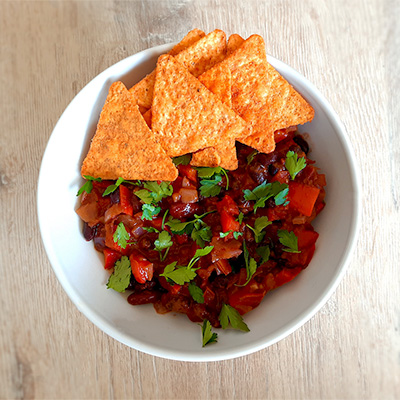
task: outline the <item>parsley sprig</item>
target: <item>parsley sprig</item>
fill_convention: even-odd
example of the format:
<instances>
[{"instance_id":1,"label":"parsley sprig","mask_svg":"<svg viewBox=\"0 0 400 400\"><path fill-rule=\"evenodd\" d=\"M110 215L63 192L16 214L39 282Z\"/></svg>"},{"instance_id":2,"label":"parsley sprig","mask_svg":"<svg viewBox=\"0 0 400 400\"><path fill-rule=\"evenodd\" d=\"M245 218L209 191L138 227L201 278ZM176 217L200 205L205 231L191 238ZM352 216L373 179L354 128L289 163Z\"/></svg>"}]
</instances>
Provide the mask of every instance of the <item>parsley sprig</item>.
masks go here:
<instances>
[{"instance_id":1,"label":"parsley sprig","mask_svg":"<svg viewBox=\"0 0 400 400\"><path fill-rule=\"evenodd\" d=\"M131 276L131 265L128 256L122 256L120 260L115 263L114 270L109 279L107 284L107 288L111 288L120 293L124 292L129 285Z\"/></svg>"},{"instance_id":2,"label":"parsley sprig","mask_svg":"<svg viewBox=\"0 0 400 400\"><path fill-rule=\"evenodd\" d=\"M202 179L200 182L200 194L204 197L209 197L216 196L220 193L221 189L222 176L224 175L226 178L226 191L229 187L229 178L227 173L225 169L221 167L214 167L216 168L208 167L199 167L195 169L197 169L199 178L210 178L208 179Z\"/></svg>"},{"instance_id":3,"label":"parsley sprig","mask_svg":"<svg viewBox=\"0 0 400 400\"><path fill-rule=\"evenodd\" d=\"M256 249L256 253L261 257L261 261L260 264L264 264L265 263L269 260L270 254L270 250L269 246L261 246Z\"/></svg>"},{"instance_id":4,"label":"parsley sprig","mask_svg":"<svg viewBox=\"0 0 400 400\"><path fill-rule=\"evenodd\" d=\"M254 213L260 207L264 207L267 200L273 197L276 205L287 205L288 203L286 197L289 191L288 185L277 181L271 183L267 183L266 181L261 184L252 190L246 189L243 191L245 200L255 201L254 208Z\"/></svg>"},{"instance_id":5,"label":"parsley sprig","mask_svg":"<svg viewBox=\"0 0 400 400\"><path fill-rule=\"evenodd\" d=\"M243 251L247 275L247 281L242 285L236 285L239 286L246 286L250 281L257 269L257 263L255 259L251 257L250 256L245 241L243 241Z\"/></svg>"},{"instance_id":6,"label":"parsley sprig","mask_svg":"<svg viewBox=\"0 0 400 400\"><path fill-rule=\"evenodd\" d=\"M140 185L141 183L140 181L136 181L134 182L126 180L120 177L119 177L115 184L109 185L103 193L102 197L104 197L112 193L123 183L133 185Z\"/></svg>"},{"instance_id":7,"label":"parsley sprig","mask_svg":"<svg viewBox=\"0 0 400 400\"><path fill-rule=\"evenodd\" d=\"M298 154L292 151L288 151L286 155L285 166L286 168L289 172L292 180L294 180L296 176L300 171L306 167L306 161L304 157L302 157L298 159Z\"/></svg>"},{"instance_id":8,"label":"parsley sprig","mask_svg":"<svg viewBox=\"0 0 400 400\"><path fill-rule=\"evenodd\" d=\"M248 224L246 224L247 227L253 231L255 237L255 241L257 244L261 242L265 235L265 232L262 232L263 229L272 224L272 222L268 220L268 217L264 216L256 219L254 224L254 228Z\"/></svg>"},{"instance_id":9,"label":"parsley sprig","mask_svg":"<svg viewBox=\"0 0 400 400\"><path fill-rule=\"evenodd\" d=\"M168 222L165 223L165 225L169 226L174 234L188 234L200 247L204 247L205 243L211 241L212 235L211 227L205 223L202 219L205 216L216 211L210 211L200 215L194 214L195 219L185 222L181 222L180 220L170 217Z\"/></svg>"},{"instance_id":10,"label":"parsley sprig","mask_svg":"<svg viewBox=\"0 0 400 400\"><path fill-rule=\"evenodd\" d=\"M244 331L245 332L249 332L250 330L245 322L244 322L242 317L237 310L233 307L227 304L223 304L219 318L220 323L222 328L226 329L230 324L232 328Z\"/></svg>"},{"instance_id":11,"label":"parsley sprig","mask_svg":"<svg viewBox=\"0 0 400 400\"><path fill-rule=\"evenodd\" d=\"M198 268L194 268L194 266L199 259L203 256L207 255L213 250L214 246L208 246L203 249L196 250L195 254L188 264L187 266L178 266L176 261L167 265L164 269L163 273L159 275L164 277L168 280L179 285L183 285L185 282L189 282L193 280L196 276L196 272Z\"/></svg>"},{"instance_id":12,"label":"parsley sprig","mask_svg":"<svg viewBox=\"0 0 400 400\"><path fill-rule=\"evenodd\" d=\"M167 256L168 253L170 248L173 244L170 234L167 231L163 230L163 231L159 233L158 239L156 239L154 243L155 247L155 250L159 251L161 261L164 261ZM165 250L166 248L166 250L163 255L161 251Z\"/></svg>"},{"instance_id":13,"label":"parsley sprig","mask_svg":"<svg viewBox=\"0 0 400 400\"><path fill-rule=\"evenodd\" d=\"M204 347L208 344L213 343L218 341L218 335L217 333L213 333L212 330L210 322L208 320L204 320L202 325L198 324L201 326L202 332L202 347Z\"/></svg>"},{"instance_id":14,"label":"parsley sprig","mask_svg":"<svg viewBox=\"0 0 400 400\"><path fill-rule=\"evenodd\" d=\"M81 195L84 191L88 194L90 194L93 187L93 181L101 182L103 180L100 178L95 178L91 176L87 175L82 176L87 180L83 186L79 189L76 195L77 196Z\"/></svg>"},{"instance_id":15,"label":"parsley sprig","mask_svg":"<svg viewBox=\"0 0 400 400\"><path fill-rule=\"evenodd\" d=\"M293 253L299 253L302 252L298 250L298 239L294 232L292 231L290 232L286 230L278 230L278 234L279 240L282 245L286 246L283 250L283 251Z\"/></svg>"},{"instance_id":16,"label":"parsley sprig","mask_svg":"<svg viewBox=\"0 0 400 400\"><path fill-rule=\"evenodd\" d=\"M188 289L191 296L197 303L203 304L204 302L204 295L203 290L199 287L193 282L190 282L188 286Z\"/></svg>"},{"instance_id":17,"label":"parsley sprig","mask_svg":"<svg viewBox=\"0 0 400 400\"><path fill-rule=\"evenodd\" d=\"M115 231L113 237L114 242L124 249L126 248L127 244L129 244L128 240L130 239L130 236L122 222L120 222Z\"/></svg>"},{"instance_id":18,"label":"parsley sprig","mask_svg":"<svg viewBox=\"0 0 400 400\"><path fill-rule=\"evenodd\" d=\"M235 240L238 240L240 236L243 236L243 232L241 232L229 230L230 231L224 232L220 232L220 238L224 238L230 234L231 233L233 233L233 236Z\"/></svg>"}]
</instances>

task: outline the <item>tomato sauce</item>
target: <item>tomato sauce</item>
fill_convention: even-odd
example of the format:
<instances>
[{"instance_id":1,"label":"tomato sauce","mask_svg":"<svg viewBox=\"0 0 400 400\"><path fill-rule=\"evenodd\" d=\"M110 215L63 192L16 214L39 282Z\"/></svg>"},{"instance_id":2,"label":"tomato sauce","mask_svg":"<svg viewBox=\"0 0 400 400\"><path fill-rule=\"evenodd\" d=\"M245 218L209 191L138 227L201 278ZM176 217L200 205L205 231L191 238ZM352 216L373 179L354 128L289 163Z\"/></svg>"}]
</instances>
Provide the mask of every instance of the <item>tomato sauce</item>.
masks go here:
<instances>
[{"instance_id":1,"label":"tomato sauce","mask_svg":"<svg viewBox=\"0 0 400 400\"><path fill-rule=\"evenodd\" d=\"M218 196L203 197L199 190L201 180L196 169L188 165L178 165L179 177L172 183L173 194L161 200L158 205L162 209L151 221L142 219L142 201L133 193L141 187L123 184L115 192L103 197L106 187L116 183L111 181L93 182L92 192L83 194L80 207L77 212L84 221L83 234L86 240L93 240L95 248L105 255L105 268L112 271L115 262L126 256L130 258L132 274L127 290L131 292L127 301L133 305L152 303L158 313L176 312L186 314L192 322L201 322L208 319L213 327L220 327L219 316L223 304L229 304L243 315L257 307L268 292L290 281L308 266L313 256L318 235L310 223L324 207L326 178L308 157L309 147L305 139L293 129L278 131L276 150L269 154L255 153L250 147L237 144L239 167L234 171L228 171L229 185L226 191L227 178L223 175ZM174 234L161 218L168 209L168 215L183 222L193 219L195 215L211 212L201 219L211 228L212 238L205 245L214 247L211 253L199 259L196 265L196 276L193 281L203 292L205 302L199 303L189 294L188 283L179 285L161 276L165 267L175 261L180 265L187 265L200 247L188 234ZM289 189L286 202L278 206L272 197L254 212L254 201L244 199L244 189L252 190L265 182L287 184ZM169 231L172 242L165 259L161 260L160 253L153 248L158 236L158 232L151 232L148 228ZM306 166L292 179L285 165L288 150L306 160ZM298 252L289 252L279 238L279 233L283 230L294 233L297 238ZM247 226L254 227L256 219L265 216L272 223L263 229L264 234L260 243L256 243L255 233ZM128 245L124 249L114 241L113 236L121 221L129 235ZM244 240L249 254L257 263L257 268L249 280L246 268L243 245ZM263 263L257 249L262 246L269 246L269 260Z\"/></svg>"}]
</instances>

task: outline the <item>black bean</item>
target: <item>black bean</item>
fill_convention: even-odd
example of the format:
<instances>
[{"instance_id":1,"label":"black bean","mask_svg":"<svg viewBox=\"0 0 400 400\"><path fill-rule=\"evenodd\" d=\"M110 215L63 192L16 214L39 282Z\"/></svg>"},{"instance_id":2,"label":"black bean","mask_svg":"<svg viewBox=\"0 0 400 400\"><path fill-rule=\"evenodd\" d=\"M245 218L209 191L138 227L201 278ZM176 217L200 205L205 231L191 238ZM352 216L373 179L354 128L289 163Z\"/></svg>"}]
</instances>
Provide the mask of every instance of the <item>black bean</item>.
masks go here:
<instances>
[{"instance_id":1,"label":"black bean","mask_svg":"<svg viewBox=\"0 0 400 400\"><path fill-rule=\"evenodd\" d=\"M308 154L309 150L309 146L306 140L300 135L295 135L297 136L294 136L293 140L301 147L302 151L306 154Z\"/></svg>"},{"instance_id":2,"label":"black bean","mask_svg":"<svg viewBox=\"0 0 400 400\"><path fill-rule=\"evenodd\" d=\"M120 192L118 187L115 191L110 194L110 199L112 204L120 203Z\"/></svg>"},{"instance_id":3,"label":"black bean","mask_svg":"<svg viewBox=\"0 0 400 400\"><path fill-rule=\"evenodd\" d=\"M83 226L83 235L86 241L90 241L95 237L96 233L97 225L96 225L93 227L91 227L85 222Z\"/></svg>"},{"instance_id":4,"label":"black bean","mask_svg":"<svg viewBox=\"0 0 400 400\"><path fill-rule=\"evenodd\" d=\"M268 171L271 176L275 176L278 171L279 171L278 168L277 168L272 164L270 164L268 168Z\"/></svg>"}]
</instances>

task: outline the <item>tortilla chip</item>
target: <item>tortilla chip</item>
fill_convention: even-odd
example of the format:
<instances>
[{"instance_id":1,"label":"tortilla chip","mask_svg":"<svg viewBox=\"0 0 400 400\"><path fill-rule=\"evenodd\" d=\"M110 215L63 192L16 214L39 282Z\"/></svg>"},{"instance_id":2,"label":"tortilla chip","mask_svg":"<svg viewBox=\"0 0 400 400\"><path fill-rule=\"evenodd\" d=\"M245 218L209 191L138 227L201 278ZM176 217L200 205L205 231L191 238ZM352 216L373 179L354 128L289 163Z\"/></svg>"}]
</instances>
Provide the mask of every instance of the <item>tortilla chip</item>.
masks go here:
<instances>
[{"instance_id":1,"label":"tortilla chip","mask_svg":"<svg viewBox=\"0 0 400 400\"><path fill-rule=\"evenodd\" d=\"M229 38L227 44L227 56L231 54L235 51L242 45L245 40L240 35L236 34L232 34Z\"/></svg>"},{"instance_id":2,"label":"tortilla chip","mask_svg":"<svg viewBox=\"0 0 400 400\"><path fill-rule=\"evenodd\" d=\"M233 170L237 168L238 164L235 141L231 141L228 146L226 142L222 145L216 147L212 147L200 150L193 154L191 165L207 167L212 167L221 166L226 169ZM200 76L199 80L225 104L231 108L231 73L229 68L224 64L217 64L215 67L207 71Z\"/></svg>"},{"instance_id":3,"label":"tortilla chip","mask_svg":"<svg viewBox=\"0 0 400 400\"><path fill-rule=\"evenodd\" d=\"M172 48L172 49L168 54L174 56L181 52L183 50L187 48L205 36L204 32L198 29L193 29L176 45Z\"/></svg>"},{"instance_id":4,"label":"tortilla chip","mask_svg":"<svg viewBox=\"0 0 400 400\"><path fill-rule=\"evenodd\" d=\"M213 68L207 71L201 75L199 77L200 82L204 84L209 90L215 94L218 99L232 109L231 92L231 72L227 65L219 63Z\"/></svg>"},{"instance_id":5,"label":"tortilla chip","mask_svg":"<svg viewBox=\"0 0 400 400\"><path fill-rule=\"evenodd\" d=\"M121 82L115 82L111 86L104 106L102 110L96 132L92 140L89 151L82 165L81 174L106 179L116 180L121 177L127 180L159 180L174 181L178 175L178 171L147 126L133 97Z\"/></svg>"},{"instance_id":6,"label":"tortilla chip","mask_svg":"<svg viewBox=\"0 0 400 400\"><path fill-rule=\"evenodd\" d=\"M191 45L176 55L176 58L196 77L212 67L223 59L226 54L226 36L224 32L219 30L215 30ZM153 95L155 79L155 70L130 89L130 91L135 97L139 105L148 108L152 106Z\"/></svg>"},{"instance_id":7,"label":"tortilla chip","mask_svg":"<svg viewBox=\"0 0 400 400\"><path fill-rule=\"evenodd\" d=\"M242 135L247 125L237 114L219 100L196 78L181 64L174 57L167 55L161 55L158 60L156 71L156 80L152 110L152 128L159 142L169 156L174 157L193 152L208 147L213 147L224 144Z\"/></svg>"},{"instance_id":8,"label":"tortilla chip","mask_svg":"<svg viewBox=\"0 0 400 400\"><path fill-rule=\"evenodd\" d=\"M191 157L190 165L201 167L216 167L220 166L221 160L221 158L217 150L213 147L209 147L211 148L206 148L198 151L192 154L192 159Z\"/></svg>"},{"instance_id":9,"label":"tortilla chip","mask_svg":"<svg viewBox=\"0 0 400 400\"><path fill-rule=\"evenodd\" d=\"M150 109L146 111L143 115L143 117L146 123L151 130L152 118L152 109Z\"/></svg>"}]
</instances>

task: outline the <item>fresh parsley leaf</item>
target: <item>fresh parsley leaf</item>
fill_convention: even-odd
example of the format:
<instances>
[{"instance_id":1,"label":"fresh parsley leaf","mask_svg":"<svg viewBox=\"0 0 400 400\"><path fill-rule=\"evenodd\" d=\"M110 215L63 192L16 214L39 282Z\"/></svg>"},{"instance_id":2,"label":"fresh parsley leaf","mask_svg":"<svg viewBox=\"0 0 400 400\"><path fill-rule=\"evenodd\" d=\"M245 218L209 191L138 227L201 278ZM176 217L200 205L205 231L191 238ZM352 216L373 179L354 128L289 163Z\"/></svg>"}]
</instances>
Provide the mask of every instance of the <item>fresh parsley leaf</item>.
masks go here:
<instances>
[{"instance_id":1,"label":"fresh parsley leaf","mask_svg":"<svg viewBox=\"0 0 400 400\"><path fill-rule=\"evenodd\" d=\"M240 223L238 224L242 224L244 216L245 215L241 212L239 212L239 215L237 221Z\"/></svg>"},{"instance_id":2,"label":"fresh parsley leaf","mask_svg":"<svg viewBox=\"0 0 400 400\"><path fill-rule=\"evenodd\" d=\"M283 248L283 251L293 253L298 253L302 252L298 250L298 239L294 232L292 231L290 232L286 230L278 230L278 234L279 240L282 245L286 246L286 248Z\"/></svg>"},{"instance_id":3,"label":"fresh parsley leaf","mask_svg":"<svg viewBox=\"0 0 400 400\"><path fill-rule=\"evenodd\" d=\"M142 211L143 211L141 219L144 220L144 219L148 220L152 220L152 217L158 214L161 210L161 208L159 207L155 207L154 205L150 204L143 204L142 207Z\"/></svg>"},{"instance_id":4,"label":"fresh parsley leaf","mask_svg":"<svg viewBox=\"0 0 400 400\"><path fill-rule=\"evenodd\" d=\"M289 201L287 200L287 196L289 192L289 187L287 187L282 190L274 197L276 206L277 205L283 205L285 206L289 204Z\"/></svg>"},{"instance_id":5,"label":"fresh parsley leaf","mask_svg":"<svg viewBox=\"0 0 400 400\"><path fill-rule=\"evenodd\" d=\"M230 324L232 328L244 331L245 332L249 332L250 330L245 322L244 322L242 317L237 310L233 307L227 304L223 304L220 315L219 316L219 320L223 329L226 329Z\"/></svg>"},{"instance_id":6,"label":"fresh parsley leaf","mask_svg":"<svg viewBox=\"0 0 400 400\"><path fill-rule=\"evenodd\" d=\"M258 153L258 151L257 150L253 150L246 158L248 166L251 162L252 162L254 158Z\"/></svg>"},{"instance_id":7,"label":"fresh parsley leaf","mask_svg":"<svg viewBox=\"0 0 400 400\"><path fill-rule=\"evenodd\" d=\"M155 246L155 250L156 250L160 253L160 257L161 261L164 261L168 253L169 249L173 244L170 234L166 231L161 231L163 232L159 233L158 239L154 242ZM167 249L167 251L166 251L163 256L161 253L163 249Z\"/></svg>"},{"instance_id":8,"label":"fresh parsley leaf","mask_svg":"<svg viewBox=\"0 0 400 400\"><path fill-rule=\"evenodd\" d=\"M162 220L161 229L164 229L165 224L165 220L167 215L169 211L168 209L167 209L164 214Z\"/></svg>"},{"instance_id":9,"label":"fresh parsley leaf","mask_svg":"<svg viewBox=\"0 0 400 400\"><path fill-rule=\"evenodd\" d=\"M220 232L220 238L223 238L227 236L232 232L233 234L234 239L237 240L238 240L239 236L242 236L243 234L244 233L240 232L229 230L231 231L225 232Z\"/></svg>"},{"instance_id":10,"label":"fresh parsley leaf","mask_svg":"<svg viewBox=\"0 0 400 400\"><path fill-rule=\"evenodd\" d=\"M286 155L285 166L286 168L289 172L292 180L294 180L296 176L300 171L306 167L306 161L304 157L299 158L298 160L298 154L292 151L288 151Z\"/></svg>"},{"instance_id":11,"label":"fresh parsley leaf","mask_svg":"<svg viewBox=\"0 0 400 400\"><path fill-rule=\"evenodd\" d=\"M216 175L213 179L204 179L200 181L201 186L200 187L200 194L204 197L212 197L216 196L220 193L221 189L221 187L218 183L222 182L222 178L220 175Z\"/></svg>"},{"instance_id":12,"label":"fresh parsley leaf","mask_svg":"<svg viewBox=\"0 0 400 400\"><path fill-rule=\"evenodd\" d=\"M197 249L193 258L200 258L200 257L208 255L213 250L214 246L208 246L202 249Z\"/></svg>"},{"instance_id":13,"label":"fresh parsley leaf","mask_svg":"<svg viewBox=\"0 0 400 400\"><path fill-rule=\"evenodd\" d=\"M202 329L202 347L204 347L208 344L215 342L217 342L218 335L217 333L213 333L212 330L210 322L208 320L204 320L202 325L200 325Z\"/></svg>"},{"instance_id":14,"label":"fresh parsley leaf","mask_svg":"<svg viewBox=\"0 0 400 400\"><path fill-rule=\"evenodd\" d=\"M268 220L268 217L264 216L256 219L255 223L254 228L247 224L246 225L247 227L253 231L255 238L256 243L260 243L264 237L266 232L262 232L263 229L268 226L272 224L272 222Z\"/></svg>"},{"instance_id":15,"label":"fresh parsley leaf","mask_svg":"<svg viewBox=\"0 0 400 400\"><path fill-rule=\"evenodd\" d=\"M115 263L114 270L109 279L107 284L107 288L111 288L120 293L125 292L125 289L129 286L131 275L131 265L128 256L122 256L120 260Z\"/></svg>"},{"instance_id":16,"label":"fresh parsley leaf","mask_svg":"<svg viewBox=\"0 0 400 400\"><path fill-rule=\"evenodd\" d=\"M288 193L288 185L277 181L270 183L266 182L266 181L252 190L247 189L243 191L245 200L257 201L254 205L254 213L260 207L265 207L265 203L269 198L274 197L275 201L277 205L283 204L282 201L286 201L286 197Z\"/></svg>"},{"instance_id":17,"label":"fresh parsley leaf","mask_svg":"<svg viewBox=\"0 0 400 400\"><path fill-rule=\"evenodd\" d=\"M250 281L257 269L257 263L254 258L250 257L245 241L243 241L243 253L245 261L246 270L247 274L247 281L242 285L236 285L239 286L246 286Z\"/></svg>"},{"instance_id":18,"label":"fresh parsley leaf","mask_svg":"<svg viewBox=\"0 0 400 400\"><path fill-rule=\"evenodd\" d=\"M123 223L121 222L120 222L115 231L113 237L114 242L118 244L121 248L125 249L128 243L127 241L128 241L130 237Z\"/></svg>"},{"instance_id":19,"label":"fresh parsley leaf","mask_svg":"<svg viewBox=\"0 0 400 400\"><path fill-rule=\"evenodd\" d=\"M224 238L230 234L230 233L234 231L229 230L231 231L224 232L220 232L220 238Z\"/></svg>"},{"instance_id":20,"label":"fresh parsley leaf","mask_svg":"<svg viewBox=\"0 0 400 400\"><path fill-rule=\"evenodd\" d=\"M103 179L99 178L95 178L91 176L87 175L84 175L84 177L87 181L78 191L76 195L77 197L85 191L88 194L90 194L93 187L93 185L92 181L102 182L100 181Z\"/></svg>"},{"instance_id":21,"label":"fresh parsley leaf","mask_svg":"<svg viewBox=\"0 0 400 400\"><path fill-rule=\"evenodd\" d=\"M174 157L172 160L175 165L175 166L182 165L187 165L189 164L191 160L191 155L189 154L185 154L187 155L177 156L179 157Z\"/></svg>"},{"instance_id":22,"label":"fresh parsley leaf","mask_svg":"<svg viewBox=\"0 0 400 400\"><path fill-rule=\"evenodd\" d=\"M172 242L170 234L166 231L161 231L163 232L160 232L157 241L156 239L154 243L155 245L155 250L160 251L161 251L172 246L173 242Z\"/></svg>"},{"instance_id":23,"label":"fresh parsley leaf","mask_svg":"<svg viewBox=\"0 0 400 400\"><path fill-rule=\"evenodd\" d=\"M158 203L161 199L172 195L173 191L173 189L172 185L167 182L161 182L159 185L157 182L149 181L148 181L143 184L144 188L149 190L151 193L152 198L154 203Z\"/></svg>"},{"instance_id":24,"label":"fresh parsley leaf","mask_svg":"<svg viewBox=\"0 0 400 400\"><path fill-rule=\"evenodd\" d=\"M153 201L153 197L151 196L151 192L145 189L140 189L142 190L135 191L134 194L141 200L146 204L151 204Z\"/></svg>"},{"instance_id":25,"label":"fresh parsley leaf","mask_svg":"<svg viewBox=\"0 0 400 400\"><path fill-rule=\"evenodd\" d=\"M196 269L194 269L182 266L176 266L176 262L169 264L165 267L163 273L159 275L171 280L178 285L182 285L186 282L190 282L192 280L196 277Z\"/></svg>"},{"instance_id":26,"label":"fresh parsley leaf","mask_svg":"<svg viewBox=\"0 0 400 400\"><path fill-rule=\"evenodd\" d=\"M190 282L188 286L189 293L196 302L202 304L204 303L204 294L201 288L197 286L194 282Z\"/></svg>"},{"instance_id":27,"label":"fresh parsley leaf","mask_svg":"<svg viewBox=\"0 0 400 400\"><path fill-rule=\"evenodd\" d=\"M104 197L109 194L113 192L119 187L122 182L124 182L124 179L120 177L116 182L115 184L109 185L103 193L102 197Z\"/></svg>"},{"instance_id":28,"label":"fresh parsley leaf","mask_svg":"<svg viewBox=\"0 0 400 400\"><path fill-rule=\"evenodd\" d=\"M227 191L229 187L229 178L227 173L225 169L221 167L214 167L216 168L208 167L200 167L196 168L198 172L198 176L201 178L214 178L212 179L204 179L200 181L201 186L200 187L200 193L203 197L207 197L216 196L220 193L221 189L220 183L222 182L222 175L225 175L227 183L226 186Z\"/></svg>"},{"instance_id":29,"label":"fresh parsley leaf","mask_svg":"<svg viewBox=\"0 0 400 400\"><path fill-rule=\"evenodd\" d=\"M243 236L243 232L233 232L234 239L237 240L238 240L239 236Z\"/></svg>"},{"instance_id":30,"label":"fresh parsley leaf","mask_svg":"<svg viewBox=\"0 0 400 400\"><path fill-rule=\"evenodd\" d=\"M203 247L205 246L205 242L207 242L211 241L212 237L212 231L210 227L202 221L194 224L194 228L191 233L191 238L195 241L198 246Z\"/></svg>"},{"instance_id":31,"label":"fresh parsley leaf","mask_svg":"<svg viewBox=\"0 0 400 400\"><path fill-rule=\"evenodd\" d=\"M261 264L262 264L268 261L269 259L270 254L270 250L269 246L261 246L256 249L256 253L261 257Z\"/></svg>"}]
</instances>

